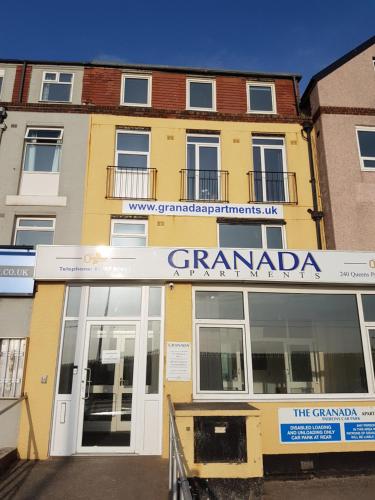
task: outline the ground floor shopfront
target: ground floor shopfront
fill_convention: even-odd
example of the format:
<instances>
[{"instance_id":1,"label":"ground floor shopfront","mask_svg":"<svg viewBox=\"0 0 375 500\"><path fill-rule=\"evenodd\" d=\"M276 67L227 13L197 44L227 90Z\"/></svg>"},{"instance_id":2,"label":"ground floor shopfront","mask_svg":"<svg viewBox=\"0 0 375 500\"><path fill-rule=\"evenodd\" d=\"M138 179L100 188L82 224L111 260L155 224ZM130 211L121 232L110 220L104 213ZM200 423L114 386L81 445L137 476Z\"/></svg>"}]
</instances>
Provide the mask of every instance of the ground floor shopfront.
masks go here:
<instances>
[{"instance_id":1,"label":"ground floor shopfront","mask_svg":"<svg viewBox=\"0 0 375 500\"><path fill-rule=\"evenodd\" d=\"M271 455L375 451L375 286L370 255L332 252L295 253L270 251L266 256L254 254L237 253L236 272L249 271L249 279L234 279L229 273L230 251L215 257L217 265L210 264L210 249L188 267L189 249L145 249L144 253L127 249L105 250L102 257L92 249L80 247L41 247L36 270L38 286L33 309L25 384L28 400L22 412L19 446L20 456L43 459L50 455L116 453L168 455L168 425L167 394L176 405L177 422L188 463L193 475L208 477L254 477L263 475L263 457ZM362 261L370 269L361 272L349 270L352 263ZM84 265L67 265L62 259L83 259ZM211 444L215 456L203 456ZM137 268L137 258L145 264Z\"/></svg>"}]
</instances>

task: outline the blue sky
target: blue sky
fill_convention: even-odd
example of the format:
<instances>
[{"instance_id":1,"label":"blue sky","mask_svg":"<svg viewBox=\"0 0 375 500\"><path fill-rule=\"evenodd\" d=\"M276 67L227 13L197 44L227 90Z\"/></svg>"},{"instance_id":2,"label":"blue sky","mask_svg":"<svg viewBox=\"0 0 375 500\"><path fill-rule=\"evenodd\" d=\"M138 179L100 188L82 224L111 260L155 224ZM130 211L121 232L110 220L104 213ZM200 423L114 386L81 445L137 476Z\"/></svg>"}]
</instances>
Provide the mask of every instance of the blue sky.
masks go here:
<instances>
[{"instance_id":1,"label":"blue sky","mask_svg":"<svg viewBox=\"0 0 375 500\"><path fill-rule=\"evenodd\" d=\"M84 61L99 60L147 64L159 64L262 71L273 71L301 73L303 77L302 88L312 75L375 33L375 0L312 0L305 2L290 0L279 1L273 0L215 0L157 0L153 1L137 0L48 0L20 0L16 1L4 0L1 10L1 58L13 58Z\"/></svg>"}]
</instances>

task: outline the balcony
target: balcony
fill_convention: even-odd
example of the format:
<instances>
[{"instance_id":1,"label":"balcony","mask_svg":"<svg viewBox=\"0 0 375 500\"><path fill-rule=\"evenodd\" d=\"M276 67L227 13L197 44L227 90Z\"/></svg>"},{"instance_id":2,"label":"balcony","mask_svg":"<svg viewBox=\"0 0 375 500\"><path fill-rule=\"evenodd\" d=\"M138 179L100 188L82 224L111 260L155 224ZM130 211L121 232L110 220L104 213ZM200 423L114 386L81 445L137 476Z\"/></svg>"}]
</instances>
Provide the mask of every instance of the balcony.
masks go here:
<instances>
[{"instance_id":1,"label":"balcony","mask_svg":"<svg viewBox=\"0 0 375 500\"><path fill-rule=\"evenodd\" d=\"M251 171L247 172L249 184L249 202L264 203L297 204L298 200L297 196L296 175L294 172L278 172Z\"/></svg>"},{"instance_id":2,"label":"balcony","mask_svg":"<svg viewBox=\"0 0 375 500\"><path fill-rule=\"evenodd\" d=\"M156 182L157 170L152 168L126 168L115 166L107 166L107 174L106 197L108 199L131 199L156 200Z\"/></svg>"},{"instance_id":3,"label":"balcony","mask_svg":"<svg viewBox=\"0 0 375 500\"><path fill-rule=\"evenodd\" d=\"M228 171L218 170L184 169L180 171L181 176L180 201L196 201L219 202L228 202Z\"/></svg>"}]
</instances>

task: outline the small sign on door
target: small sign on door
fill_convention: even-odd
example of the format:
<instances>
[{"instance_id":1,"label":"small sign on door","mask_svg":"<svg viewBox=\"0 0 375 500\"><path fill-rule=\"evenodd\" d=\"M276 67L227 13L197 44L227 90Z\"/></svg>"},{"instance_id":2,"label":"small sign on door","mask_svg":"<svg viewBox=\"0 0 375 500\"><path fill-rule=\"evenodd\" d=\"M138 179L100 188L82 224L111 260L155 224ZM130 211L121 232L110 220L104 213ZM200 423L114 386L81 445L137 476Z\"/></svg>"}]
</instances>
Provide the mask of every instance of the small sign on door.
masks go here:
<instances>
[{"instance_id":1,"label":"small sign on door","mask_svg":"<svg viewBox=\"0 0 375 500\"><path fill-rule=\"evenodd\" d=\"M104 350L102 351L101 360L102 364L116 364L120 363L120 350Z\"/></svg>"}]
</instances>

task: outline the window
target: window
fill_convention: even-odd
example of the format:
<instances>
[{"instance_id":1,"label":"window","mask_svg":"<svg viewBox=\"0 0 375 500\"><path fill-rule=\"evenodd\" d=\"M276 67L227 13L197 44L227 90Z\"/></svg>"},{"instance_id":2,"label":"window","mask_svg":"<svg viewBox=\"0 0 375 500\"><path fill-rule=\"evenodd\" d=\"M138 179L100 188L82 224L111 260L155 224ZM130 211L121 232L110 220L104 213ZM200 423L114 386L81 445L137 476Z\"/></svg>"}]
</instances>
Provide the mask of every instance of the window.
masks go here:
<instances>
[{"instance_id":1,"label":"window","mask_svg":"<svg viewBox=\"0 0 375 500\"><path fill-rule=\"evenodd\" d=\"M216 392L220 391L233 392L245 392L247 384L246 380L245 345L245 338L243 321L244 317L243 294L239 292L205 291L197 291L195 295L195 305L196 317L199 321L197 325L197 343L199 355L199 369L197 374L198 382L198 392ZM220 320L224 323L220 325L212 324L214 320Z\"/></svg>"},{"instance_id":2,"label":"window","mask_svg":"<svg viewBox=\"0 0 375 500\"><path fill-rule=\"evenodd\" d=\"M134 247L147 246L147 221L136 220L112 219L111 224L111 246Z\"/></svg>"},{"instance_id":3,"label":"window","mask_svg":"<svg viewBox=\"0 0 375 500\"><path fill-rule=\"evenodd\" d=\"M53 242L55 226L55 218L38 218L20 217L16 219L16 224L14 242L15 245L35 246L39 244L51 245Z\"/></svg>"},{"instance_id":4,"label":"window","mask_svg":"<svg viewBox=\"0 0 375 500\"><path fill-rule=\"evenodd\" d=\"M196 365L194 379L194 389L197 397L216 399L218 392L233 394L227 397L244 399L249 394L260 399L269 399L288 394L292 398L322 395L367 394L372 398L375 376L375 295L358 293L352 292L307 292L285 291L275 292L264 289L231 288L227 289L200 287L194 291L194 311ZM363 307L363 320L358 311ZM368 384L368 376L372 377Z\"/></svg>"},{"instance_id":5,"label":"window","mask_svg":"<svg viewBox=\"0 0 375 500\"><path fill-rule=\"evenodd\" d=\"M1 98L1 94L4 78L4 70L2 69L0 69L0 96Z\"/></svg>"},{"instance_id":6,"label":"window","mask_svg":"<svg viewBox=\"0 0 375 500\"><path fill-rule=\"evenodd\" d=\"M23 382L24 364L26 351L27 339L23 338L0 338L0 398L18 398L22 395L23 387Z\"/></svg>"},{"instance_id":7,"label":"window","mask_svg":"<svg viewBox=\"0 0 375 500\"><path fill-rule=\"evenodd\" d=\"M221 199L221 185L220 180L224 178L219 169L219 157L220 139L218 136L210 135L205 136L197 135L187 135L187 166L185 188L184 196L189 200L197 200L216 201Z\"/></svg>"},{"instance_id":8,"label":"window","mask_svg":"<svg viewBox=\"0 0 375 500\"><path fill-rule=\"evenodd\" d=\"M32 128L28 128L25 137L25 146L23 168L24 172L44 172L55 173L59 171L60 158L63 133L63 129Z\"/></svg>"},{"instance_id":9,"label":"window","mask_svg":"<svg viewBox=\"0 0 375 500\"><path fill-rule=\"evenodd\" d=\"M71 102L72 95L73 73L59 72L44 72L43 75L42 87L40 100L48 102Z\"/></svg>"},{"instance_id":10,"label":"window","mask_svg":"<svg viewBox=\"0 0 375 500\"><path fill-rule=\"evenodd\" d=\"M247 83L248 103L248 112L253 113L272 114L276 113L275 87L274 84L258 83Z\"/></svg>"},{"instance_id":11,"label":"window","mask_svg":"<svg viewBox=\"0 0 375 500\"><path fill-rule=\"evenodd\" d=\"M256 223L229 223L219 223L219 246L223 248L262 248L277 249L284 248L284 230L282 225L268 225Z\"/></svg>"},{"instance_id":12,"label":"window","mask_svg":"<svg viewBox=\"0 0 375 500\"><path fill-rule=\"evenodd\" d=\"M360 158L361 168L365 170L371 170L375 169L375 128L363 127L357 129L357 133L358 143Z\"/></svg>"},{"instance_id":13,"label":"window","mask_svg":"<svg viewBox=\"0 0 375 500\"><path fill-rule=\"evenodd\" d=\"M122 86L122 100L121 104L129 106L151 106L151 76L131 75L123 75Z\"/></svg>"},{"instance_id":14,"label":"window","mask_svg":"<svg viewBox=\"0 0 375 500\"><path fill-rule=\"evenodd\" d=\"M284 137L265 137L255 136L252 138L254 178L253 176L255 201L260 202L288 202L289 198L288 175L286 171Z\"/></svg>"},{"instance_id":15,"label":"window","mask_svg":"<svg viewBox=\"0 0 375 500\"><path fill-rule=\"evenodd\" d=\"M150 158L150 138L148 132L124 131L117 131L117 138L116 163L117 167L145 169L149 168Z\"/></svg>"},{"instance_id":16,"label":"window","mask_svg":"<svg viewBox=\"0 0 375 500\"><path fill-rule=\"evenodd\" d=\"M253 367L254 392L260 394L278 394L367 393L367 384L356 296L343 294L249 293L250 331Z\"/></svg>"},{"instance_id":17,"label":"window","mask_svg":"<svg viewBox=\"0 0 375 500\"><path fill-rule=\"evenodd\" d=\"M199 79L187 79L187 109L193 110L212 111L216 111L216 92L215 81L211 80Z\"/></svg>"}]
</instances>

